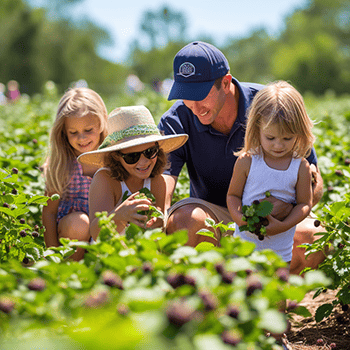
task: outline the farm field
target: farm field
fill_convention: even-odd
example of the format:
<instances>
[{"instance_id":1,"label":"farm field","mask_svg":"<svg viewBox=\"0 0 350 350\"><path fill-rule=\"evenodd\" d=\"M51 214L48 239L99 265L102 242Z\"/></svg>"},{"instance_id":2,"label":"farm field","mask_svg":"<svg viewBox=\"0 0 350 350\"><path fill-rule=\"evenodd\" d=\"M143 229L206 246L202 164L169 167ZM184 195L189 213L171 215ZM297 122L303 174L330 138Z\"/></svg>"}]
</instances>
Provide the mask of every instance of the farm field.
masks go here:
<instances>
[{"instance_id":1,"label":"farm field","mask_svg":"<svg viewBox=\"0 0 350 350\"><path fill-rule=\"evenodd\" d=\"M277 303L284 299L292 300L294 305L287 310L293 327L287 333L287 346L294 350L350 349L349 321L350 317L350 195L349 191L350 137L350 97L346 96L337 98L330 94L321 98L305 96L308 113L315 123L314 132L317 138L315 146L324 183L324 194L322 200L314 209L315 214L327 231L316 244L305 249L310 252L329 249L329 254L318 271L306 271L305 277L291 276L288 281L284 273L284 263L271 252L254 252L254 247L249 243L230 238L224 238L219 249L204 244L195 248L182 246L187 239L185 231L169 237L157 230L143 232L132 224L123 237L117 234L110 219L101 213L101 235L96 245L87 246L64 239L60 248L48 249L44 246L41 210L47 199L44 195L44 183L40 169L46 150L49 134L59 97L53 84L47 84L43 93L32 98L25 97L13 105L0 106L0 259L0 349L40 348L95 349L254 349L281 349L272 339L265 336L266 331L280 333L286 330L286 317L278 311ZM106 100L108 112L119 105L145 104L158 119L171 103L150 90L142 95L120 96ZM187 196L189 184L184 170L179 179L174 201ZM83 262L70 262L69 257L77 246L84 246L87 251ZM224 231L230 228L223 225L219 228Z\"/></svg>"}]
</instances>

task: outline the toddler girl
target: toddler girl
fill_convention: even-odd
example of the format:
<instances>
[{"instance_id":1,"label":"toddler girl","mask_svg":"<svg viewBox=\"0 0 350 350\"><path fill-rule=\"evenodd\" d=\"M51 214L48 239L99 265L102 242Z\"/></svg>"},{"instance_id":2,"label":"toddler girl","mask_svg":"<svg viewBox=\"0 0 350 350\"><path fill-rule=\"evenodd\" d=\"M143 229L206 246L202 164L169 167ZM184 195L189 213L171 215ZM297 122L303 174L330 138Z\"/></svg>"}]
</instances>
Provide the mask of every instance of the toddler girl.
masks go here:
<instances>
[{"instance_id":1,"label":"toddler girl","mask_svg":"<svg viewBox=\"0 0 350 350\"><path fill-rule=\"evenodd\" d=\"M236 224L236 229L234 235L255 243L258 250L271 249L281 256L283 260L289 263L292 257L293 239L296 225L300 222L309 214L312 207L312 178L309 164L305 158L309 155L314 141L314 137L311 130L313 125L306 112L302 96L289 84L283 81L279 81L269 85L257 93L253 101L249 112L244 147L238 154L227 196L227 203L229 211ZM262 200L268 190L276 198L294 204L292 211L282 222L269 215L267 218L269 222L265 239L260 241L256 235L247 231L241 232L239 227L247 224L242 218L242 205L252 205L254 200Z\"/></svg>"}]
</instances>

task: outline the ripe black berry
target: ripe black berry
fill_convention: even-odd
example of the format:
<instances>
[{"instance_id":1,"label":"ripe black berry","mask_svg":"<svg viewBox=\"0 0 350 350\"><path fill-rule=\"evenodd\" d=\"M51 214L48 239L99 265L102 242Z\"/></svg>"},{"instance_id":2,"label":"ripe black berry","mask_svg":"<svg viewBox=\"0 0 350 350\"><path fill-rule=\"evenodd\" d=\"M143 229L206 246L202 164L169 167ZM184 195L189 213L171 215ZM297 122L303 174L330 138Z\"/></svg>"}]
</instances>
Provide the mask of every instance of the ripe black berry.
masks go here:
<instances>
[{"instance_id":1,"label":"ripe black berry","mask_svg":"<svg viewBox=\"0 0 350 350\"><path fill-rule=\"evenodd\" d=\"M297 302L295 301L290 301L288 304L287 310L290 311L291 311L297 308L298 306Z\"/></svg>"},{"instance_id":2,"label":"ripe black berry","mask_svg":"<svg viewBox=\"0 0 350 350\"><path fill-rule=\"evenodd\" d=\"M236 332L232 330L230 331L224 331L221 336L223 342L227 344L235 346L238 345L241 340L241 339L240 335Z\"/></svg>"},{"instance_id":3,"label":"ripe black berry","mask_svg":"<svg viewBox=\"0 0 350 350\"><path fill-rule=\"evenodd\" d=\"M269 222L267 218L265 217L264 217L260 219L262 221L260 221L263 226L268 226L269 224Z\"/></svg>"},{"instance_id":4,"label":"ripe black berry","mask_svg":"<svg viewBox=\"0 0 350 350\"><path fill-rule=\"evenodd\" d=\"M349 310L349 305L347 304L343 304L342 307L342 311L346 312L347 311Z\"/></svg>"},{"instance_id":5,"label":"ripe black berry","mask_svg":"<svg viewBox=\"0 0 350 350\"><path fill-rule=\"evenodd\" d=\"M247 280L247 284L246 295L249 296L253 294L256 290L262 290L263 287L261 282L257 276L252 275L250 276L249 276Z\"/></svg>"},{"instance_id":6,"label":"ripe black berry","mask_svg":"<svg viewBox=\"0 0 350 350\"><path fill-rule=\"evenodd\" d=\"M218 306L219 303L217 297L211 293L209 292L202 292L198 294L200 296L202 300L206 311L210 311L215 310Z\"/></svg>"},{"instance_id":7,"label":"ripe black berry","mask_svg":"<svg viewBox=\"0 0 350 350\"><path fill-rule=\"evenodd\" d=\"M39 237L39 233L37 231L33 231L32 233L32 237L34 238L38 238Z\"/></svg>"},{"instance_id":8,"label":"ripe black berry","mask_svg":"<svg viewBox=\"0 0 350 350\"><path fill-rule=\"evenodd\" d=\"M216 268L217 273L222 274L224 273L225 269L225 268L223 263L216 263L215 266L215 270Z\"/></svg>"},{"instance_id":9,"label":"ripe black berry","mask_svg":"<svg viewBox=\"0 0 350 350\"><path fill-rule=\"evenodd\" d=\"M264 235L258 234L258 238L260 241L264 240Z\"/></svg>"},{"instance_id":10,"label":"ripe black berry","mask_svg":"<svg viewBox=\"0 0 350 350\"><path fill-rule=\"evenodd\" d=\"M225 271L222 275L222 282L228 284L232 284L233 281L235 276L235 273L231 271Z\"/></svg>"},{"instance_id":11,"label":"ripe black berry","mask_svg":"<svg viewBox=\"0 0 350 350\"><path fill-rule=\"evenodd\" d=\"M336 175L341 176L343 175L343 172L340 170L336 170L335 173Z\"/></svg>"},{"instance_id":12,"label":"ripe black berry","mask_svg":"<svg viewBox=\"0 0 350 350\"><path fill-rule=\"evenodd\" d=\"M25 265L29 264L30 261L29 258L25 257L22 261L24 265L25 263Z\"/></svg>"},{"instance_id":13,"label":"ripe black berry","mask_svg":"<svg viewBox=\"0 0 350 350\"><path fill-rule=\"evenodd\" d=\"M340 249L342 249L346 246L342 243L338 243L337 247Z\"/></svg>"},{"instance_id":14,"label":"ripe black berry","mask_svg":"<svg viewBox=\"0 0 350 350\"><path fill-rule=\"evenodd\" d=\"M111 287L116 287L121 290L123 290L123 282L120 276L115 273L112 271L106 270L108 271L104 271L102 275L103 283Z\"/></svg>"},{"instance_id":15,"label":"ripe black berry","mask_svg":"<svg viewBox=\"0 0 350 350\"><path fill-rule=\"evenodd\" d=\"M321 223L321 221L316 219L315 221L314 219L314 225L315 227L319 227Z\"/></svg>"},{"instance_id":16,"label":"ripe black berry","mask_svg":"<svg viewBox=\"0 0 350 350\"><path fill-rule=\"evenodd\" d=\"M3 207L8 208L10 208L10 205L9 204L5 202L4 204L3 202Z\"/></svg>"},{"instance_id":17,"label":"ripe black berry","mask_svg":"<svg viewBox=\"0 0 350 350\"><path fill-rule=\"evenodd\" d=\"M167 282L175 289L185 284L185 276L182 274L174 273L167 275Z\"/></svg>"},{"instance_id":18,"label":"ripe black berry","mask_svg":"<svg viewBox=\"0 0 350 350\"><path fill-rule=\"evenodd\" d=\"M194 314L194 310L188 305L184 302L178 301L174 301L176 302L171 303L166 310L166 314L168 319L170 323L177 327L180 327L188 322L193 318Z\"/></svg>"},{"instance_id":19,"label":"ripe black berry","mask_svg":"<svg viewBox=\"0 0 350 350\"><path fill-rule=\"evenodd\" d=\"M27 284L28 289L35 291L41 291L45 289L46 287L46 281L43 279L39 277L37 277L33 279Z\"/></svg>"},{"instance_id":20,"label":"ripe black berry","mask_svg":"<svg viewBox=\"0 0 350 350\"><path fill-rule=\"evenodd\" d=\"M119 314L123 316L127 315L130 311L129 307L125 304L120 304L119 306L118 304L117 310L118 314Z\"/></svg>"},{"instance_id":21,"label":"ripe black berry","mask_svg":"<svg viewBox=\"0 0 350 350\"><path fill-rule=\"evenodd\" d=\"M109 298L110 294L109 291L105 290L101 290L99 291L93 291L90 293L85 301L85 306L86 306L90 308L94 308L107 302Z\"/></svg>"},{"instance_id":22,"label":"ripe black berry","mask_svg":"<svg viewBox=\"0 0 350 350\"><path fill-rule=\"evenodd\" d=\"M1 297L0 300L0 311L1 311L7 314L11 313L14 308L15 304L10 298L6 297Z\"/></svg>"},{"instance_id":23,"label":"ripe black berry","mask_svg":"<svg viewBox=\"0 0 350 350\"><path fill-rule=\"evenodd\" d=\"M11 193L14 195L17 195L18 193L17 189L13 188L15 189L12 189Z\"/></svg>"},{"instance_id":24,"label":"ripe black berry","mask_svg":"<svg viewBox=\"0 0 350 350\"><path fill-rule=\"evenodd\" d=\"M231 317L235 319L237 319L239 315L240 311L239 307L237 305L233 305L233 304L228 306L226 314Z\"/></svg>"},{"instance_id":25,"label":"ripe black berry","mask_svg":"<svg viewBox=\"0 0 350 350\"><path fill-rule=\"evenodd\" d=\"M25 224L25 220L26 219L22 218L19 220L20 224Z\"/></svg>"},{"instance_id":26,"label":"ripe black berry","mask_svg":"<svg viewBox=\"0 0 350 350\"><path fill-rule=\"evenodd\" d=\"M278 277L281 281L287 282L289 278L289 270L286 268L278 268L276 272L276 273Z\"/></svg>"},{"instance_id":27,"label":"ripe black berry","mask_svg":"<svg viewBox=\"0 0 350 350\"><path fill-rule=\"evenodd\" d=\"M253 204L258 205L259 205L260 201L259 203L259 200L255 200L254 199Z\"/></svg>"},{"instance_id":28,"label":"ripe black berry","mask_svg":"<svg viewBox=\"0 0 350 350\"><path fill-rule=\"evenodd\" d=\"M153 267L151 263L149 262L145 262L142 267L143 271L146 273L152 272L153 271Z\"/></svg>"},{"instance_id":29,"label":"ripe black berry","mask_svg":"<svg viewBox=\"0 0 350 350\"><path fill-rule=\"evenodd\" d=\"M19 172L17 168L13 167L15 168L12 168L12 173L14 174L18 174L18 172Z\"/></svg>"},{"instance_id":30,"label":"ripe black berry","mask_svg":"<svg viewBox=\"0 0 350 350\"><path fill-rule=\"evenodd\" d=\"M20 236L22 237L26 237L27 235L26 231L25 230L21 230L20 232Z\"/></svg>"}]
</instances>

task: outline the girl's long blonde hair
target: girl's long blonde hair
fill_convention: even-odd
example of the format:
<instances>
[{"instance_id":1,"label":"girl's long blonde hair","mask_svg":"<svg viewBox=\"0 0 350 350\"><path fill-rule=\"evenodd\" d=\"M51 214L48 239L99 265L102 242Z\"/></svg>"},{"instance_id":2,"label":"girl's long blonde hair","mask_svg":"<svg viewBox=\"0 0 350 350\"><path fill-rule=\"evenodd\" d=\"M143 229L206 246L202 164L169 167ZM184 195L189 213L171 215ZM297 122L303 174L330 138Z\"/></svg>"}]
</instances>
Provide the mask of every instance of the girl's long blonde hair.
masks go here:
<instances>
[{"instance_id":1,"label":"girl's long blonde hair","mask_svg":"<svg viewBox=\"0 0 350 350\"><path fill-rule=\"evenodd\" d=\"M295 88L285 81L278 81L268 85L257 93L254 98L249 111L243 149L234 154L238 156L243 153L256 154L260 153L260 127L266 128L272 125L278 125L280 132L296 135L296 141L292 150L294 157L306 157L310 154L315 138L312 132L313 123L307 114L302 96Z\"/></svg>"},{"instance_id":2,"label":"girl's long blonde hair","mask_svg":"<svg viewBox=\"0 0 350 350\"><path fill-rule=\"evenodd\" d=\"M50 145L47 157L44 166L44 171L47 194L57 193L64 197L70 180L70 174L73 168L73 163L76 158L73 147L70 144L67 137L65 127L65 119L71 117L83 117L90 114L98 117L100 122L100 144L107 135L107 121L108 115L106 107L100 95L88 88L71 88L64 94L59 103L55 120L50 133Z\"/></svg>"}]
</instances>

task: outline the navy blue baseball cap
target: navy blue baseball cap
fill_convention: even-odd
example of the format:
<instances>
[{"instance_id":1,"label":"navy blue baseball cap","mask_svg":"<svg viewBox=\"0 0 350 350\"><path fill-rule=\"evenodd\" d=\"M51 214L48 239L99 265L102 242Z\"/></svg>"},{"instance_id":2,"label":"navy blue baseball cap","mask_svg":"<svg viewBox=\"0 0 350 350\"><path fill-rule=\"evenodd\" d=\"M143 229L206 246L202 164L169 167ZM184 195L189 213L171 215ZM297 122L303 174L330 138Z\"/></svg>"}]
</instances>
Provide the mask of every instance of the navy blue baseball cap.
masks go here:
<instances>
[{"instance_id":1,"label":"navy blue baseball cap","mask_svg":"<svg viewBox=\"0 0 350 350\"><path fill-rule=\"evenodd\" d=\"M195 41L182 48L175 56L173 65L174 73L174 81L167 100L182 99L194 101L201 101L206 97L214 84L215 80L227 74L229 70L229 65L227 60L223 53L213 45L199 41Z\"/></svg>"}]
</instances>

